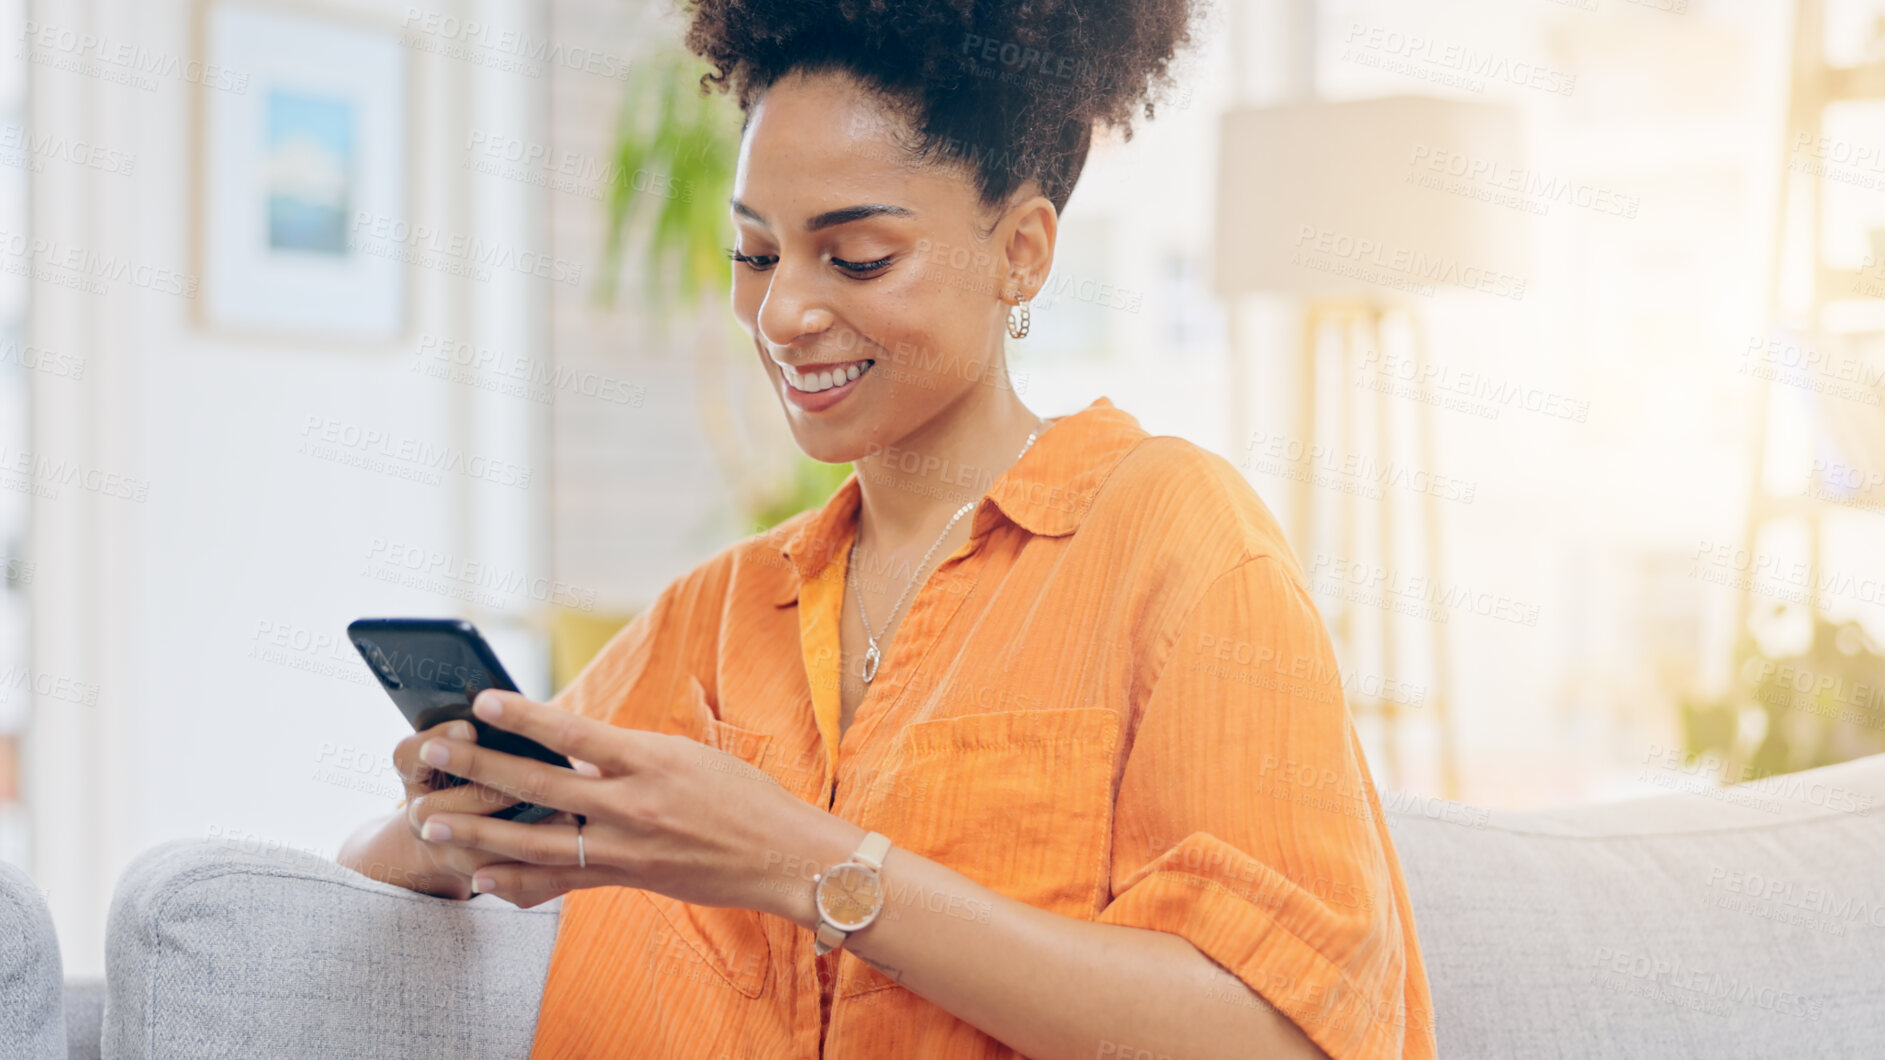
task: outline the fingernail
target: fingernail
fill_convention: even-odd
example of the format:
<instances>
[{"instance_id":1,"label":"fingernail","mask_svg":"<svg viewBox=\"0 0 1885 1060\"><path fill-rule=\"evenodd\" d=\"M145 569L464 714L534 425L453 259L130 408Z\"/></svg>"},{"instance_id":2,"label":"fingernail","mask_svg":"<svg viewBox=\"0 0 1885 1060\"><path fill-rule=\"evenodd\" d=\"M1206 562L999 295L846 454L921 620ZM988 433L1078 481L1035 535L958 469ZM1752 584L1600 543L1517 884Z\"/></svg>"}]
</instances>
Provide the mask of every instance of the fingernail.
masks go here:
<instances>
[{"instance_id":1,"label":"fingernail","mask_svg":"<svg viewBox=\"0 0 1885 1060\"><path fill-rule=\"evenodd\" d=\"M452 833L449 825L435 819L426 822L421 829L421 837L427 841L439 842L450 841Z\"/></svg>"},{"instance_id":2,"label":"fingernail","mask_svg":"<svg viewBox=\"0 0 1885 1060\"><path fill-rule=\"evenodd\" d=\"M448 735L459 739L470 740L475 738L476 732L472 724L468 722L461 721L452 723Z\"/></svg>"},{"instance_id":3,"label":"fingernail","mask_svg":"<svg viewBox=\"0 0 1885 1060\"><path fill-rule=\"evenodd\" d=\"M479 893L485 893L489 891L494 887L495 883L493 879L487 876L474 876L471 882L471 889L474 894Z\"/></svg>"},{"instance_id":4,"label":"fingernail","mask_svg":"<svg viewBox=\"0 0 1885 1060\"><path fill-rule=\"evenodd\" d=\"M473 713L483 720L492 721L496 720L502 715L502 704L496 696L488 695L481 695L473 704Z\"/></svg>"},{"instance_id":5,"label":"fingernail","mask_svg":"<svg viewBox=\"0 0 1885 1060\"><path fill-rule=\"evenodd\" d=\"M428 764L439 767L446 765L449 760L449 751L444 744L436 740L432 740L423 744L419 751L419 757Z\"/></svg>"}]
</instances>

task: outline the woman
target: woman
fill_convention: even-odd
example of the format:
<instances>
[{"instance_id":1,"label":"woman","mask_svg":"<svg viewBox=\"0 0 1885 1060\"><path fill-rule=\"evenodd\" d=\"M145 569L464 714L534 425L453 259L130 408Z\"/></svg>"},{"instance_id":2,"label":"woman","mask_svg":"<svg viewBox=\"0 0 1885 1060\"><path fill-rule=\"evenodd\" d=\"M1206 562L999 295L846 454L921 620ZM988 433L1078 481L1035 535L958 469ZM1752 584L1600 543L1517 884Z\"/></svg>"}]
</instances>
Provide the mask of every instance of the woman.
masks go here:
<instances>
[{"instance_id":1,"label":"woman","mask_svg":"<svg viewBox=\"0 0 1885 1060\"><path fill-rule=\"evenodd\" d=\"M936 1058L1433 1056L1428 992L1403 881L1348 713L1327 636L1276 521L1229 463L1177 438L1150 436L1105 397L1070 415L1040 419L1005 382L1004 335L1025 336L1027 303L1050 273L1057 229L1097 124L1126 129L1191 33L1187 4L922 4L706 3L694 8L688 39L746 111L732 203L734 306L805 453L858 468L825 506L730 547L667 587L550 705L486 692L477 713L575 758L575 773L477 749L455 726L410 736L395 751L411 802L351 839L342 860L367 874L454 899L489 891L525 907L565 894L532 1056ZM486 816L522 796L563 812L528 826ZM433 769L474 782L434 791Z\"/></svg>"}]
</instances>

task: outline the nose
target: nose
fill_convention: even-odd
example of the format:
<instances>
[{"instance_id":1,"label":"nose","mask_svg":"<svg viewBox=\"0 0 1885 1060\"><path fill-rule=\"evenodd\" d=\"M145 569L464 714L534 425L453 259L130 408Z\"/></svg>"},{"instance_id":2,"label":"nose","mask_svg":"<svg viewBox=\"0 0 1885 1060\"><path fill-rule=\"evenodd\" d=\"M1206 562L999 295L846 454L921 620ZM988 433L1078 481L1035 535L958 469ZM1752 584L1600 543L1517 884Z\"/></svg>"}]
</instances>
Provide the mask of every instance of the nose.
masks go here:
<instances>
[{"instance_id":1,"label":"nose","mask_svg":"<svg viewBox=\"0 0 1885 1060\"><path fill-rule=\"evenodd\" d=\"M764 341L776 348L788 348L802 341L805 337L822 333L830 329L835 321L835 315L821 303L817 290L817 279L806 269L788 266L782 255L771 271L767 290L757 315L757 326Z\"/></svg>"}]
</instances>

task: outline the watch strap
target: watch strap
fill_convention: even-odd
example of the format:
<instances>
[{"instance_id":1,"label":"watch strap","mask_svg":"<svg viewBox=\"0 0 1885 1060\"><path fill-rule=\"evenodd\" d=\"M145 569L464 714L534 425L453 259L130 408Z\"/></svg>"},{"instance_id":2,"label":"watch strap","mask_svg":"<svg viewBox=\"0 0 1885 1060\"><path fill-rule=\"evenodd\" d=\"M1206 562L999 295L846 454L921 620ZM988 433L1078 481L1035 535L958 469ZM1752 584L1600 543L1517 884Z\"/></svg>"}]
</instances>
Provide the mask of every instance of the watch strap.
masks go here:
<instances>
[{"instance_id":1,"label":"watch strap","mask_svg":"<svg viewBox=\"0 0 1885 1060\"><path fill-rule=\"evenodd\" d=\"M846 938L848 933L827 922L822 921L817 925L815 940L815 953L820 956L842 945Z\"/></svg>"},{"instance_id":2,"label":"watch strap","mask_svg":"<svg viewBox=\"0 0 1885 1060\"><path fill-rule=\"evenodd\" d=\"M882 833L871 831L864 838L850 860L864 864L874 870L881 870L882 863L892 845L890 839Z\"/></svg>"}]
</instances>

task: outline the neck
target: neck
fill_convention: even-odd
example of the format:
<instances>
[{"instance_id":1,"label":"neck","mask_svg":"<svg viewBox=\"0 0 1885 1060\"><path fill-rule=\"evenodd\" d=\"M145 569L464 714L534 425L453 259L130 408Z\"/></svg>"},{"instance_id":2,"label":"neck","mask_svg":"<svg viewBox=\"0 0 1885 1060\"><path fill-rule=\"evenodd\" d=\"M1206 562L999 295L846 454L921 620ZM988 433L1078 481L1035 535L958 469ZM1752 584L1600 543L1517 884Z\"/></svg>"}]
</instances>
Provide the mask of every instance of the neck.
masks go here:
<instances>
[{"instance_id":1,"label":"neck","mask_svg":"<svg viewBox=\"0 0 1885 1060\"><path fill-rule=\"evenodd\" d=\"M891 553L928 548L957 509L981 496L1014 462L1031 432L1037 429L1038 419L1010 389L976 385L914 432L856 461L861 496L860 529L878 551ZM970 516L964 516L952 533L959 532Z\"/></svg>"}]
</instances>

